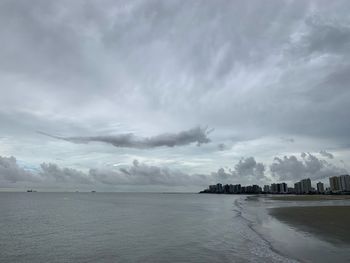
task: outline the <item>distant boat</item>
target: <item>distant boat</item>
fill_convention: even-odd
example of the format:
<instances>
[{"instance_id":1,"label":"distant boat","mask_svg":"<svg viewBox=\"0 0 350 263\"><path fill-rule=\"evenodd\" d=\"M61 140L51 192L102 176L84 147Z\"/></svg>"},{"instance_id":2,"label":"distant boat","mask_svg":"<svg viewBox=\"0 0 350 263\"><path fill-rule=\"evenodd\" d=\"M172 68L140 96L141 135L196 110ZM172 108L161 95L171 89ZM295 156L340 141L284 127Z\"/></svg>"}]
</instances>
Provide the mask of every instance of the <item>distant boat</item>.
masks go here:
<instances>
[{"instance_id":1,"label":"distant boat","mask_svg":"<svg viewBox=\"0 0 350 263\"><path fill-rule=\"evenodd\" d=\"M27 190L27 192L38 192L35 190L29 189L31 190Z\"/></svg>"},{"instance_id":2,"label":"distant boat","mask_svg":"<svg viewBox=\"0 0 350 263\"><path fill-rule=\"evenodd\" d=\"M90 192L95 193L97 192L93 190L93 191Z\"/></svg>"}]
</instances>

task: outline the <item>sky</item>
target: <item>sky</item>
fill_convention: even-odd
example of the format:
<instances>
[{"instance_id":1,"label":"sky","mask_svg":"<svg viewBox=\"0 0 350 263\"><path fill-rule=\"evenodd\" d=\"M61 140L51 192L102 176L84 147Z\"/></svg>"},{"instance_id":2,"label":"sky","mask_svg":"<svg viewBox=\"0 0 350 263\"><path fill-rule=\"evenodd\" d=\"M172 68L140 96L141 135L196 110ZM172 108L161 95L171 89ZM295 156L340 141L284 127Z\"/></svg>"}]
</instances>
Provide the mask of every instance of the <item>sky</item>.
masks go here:
<instances>
[{"instance_id":1,"label":"sky","mask_svg":"<svg viewBox=\"0 0 350 263\"><path fill-rule=\"evenodd\" d=\"M264 1L212 0L192 1L177 0L91 1L1 0L0 8L0 190L21 190L31 188L47 191L156 191L177 192L198 191L213 183L267 184L284 181L290 184L307 177L315 181L328 182L328 177L347 173L350 169L350 86L350 1L310 1L274 0Z\"/></svg>"}]
</instances>

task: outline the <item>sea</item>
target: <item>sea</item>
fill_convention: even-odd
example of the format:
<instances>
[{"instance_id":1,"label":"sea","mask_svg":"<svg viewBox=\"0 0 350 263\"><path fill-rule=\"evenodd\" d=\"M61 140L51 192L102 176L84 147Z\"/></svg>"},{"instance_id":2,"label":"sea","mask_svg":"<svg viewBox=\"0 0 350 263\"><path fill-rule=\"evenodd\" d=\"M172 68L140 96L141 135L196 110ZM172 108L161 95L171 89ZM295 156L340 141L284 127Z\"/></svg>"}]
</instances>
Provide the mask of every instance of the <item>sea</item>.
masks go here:
<instances>
[{"instance_id":1,"label":"sea","mask_svg":"<svg viewBox=\"0 0 350 263\"><path fill-rule=\"evenodd\" d=\"M168 262L350 262L350 246L324 240L309 233L302 232L281 222L269 215L269 209L281 206L293 205L293 202L279 201L254 196L176 193L45 193L38 192L26 193L9 193L1 192L0 197L0 262ZM302 205L312 205L313 201L306 201ZM325 206L336 201L324 201Z\"/></svg>"}]
</instances>

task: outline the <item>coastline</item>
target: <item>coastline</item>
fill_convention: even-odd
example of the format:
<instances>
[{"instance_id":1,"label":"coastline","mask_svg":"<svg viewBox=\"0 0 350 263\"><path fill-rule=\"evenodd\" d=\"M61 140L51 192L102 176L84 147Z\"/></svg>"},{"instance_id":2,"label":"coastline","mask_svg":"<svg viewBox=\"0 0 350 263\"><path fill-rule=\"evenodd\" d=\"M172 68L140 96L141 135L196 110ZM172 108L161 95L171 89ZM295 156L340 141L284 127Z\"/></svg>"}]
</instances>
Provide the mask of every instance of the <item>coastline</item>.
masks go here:
<instances>
[{"instance_id":1,"label":"coastline","mask_svg":"<svg viewBox=\"0 0 350 263\"><path fill-rule=\"evenodd\" d=\"M350 205L342 205L338 206L303 206L283 207L271 208L268 213L280 221L296 229L316 235L326 240L337 243L342 243L348 245L350 244L350 229L349 225L350 219Z\"/></svg>"}]
</instances>

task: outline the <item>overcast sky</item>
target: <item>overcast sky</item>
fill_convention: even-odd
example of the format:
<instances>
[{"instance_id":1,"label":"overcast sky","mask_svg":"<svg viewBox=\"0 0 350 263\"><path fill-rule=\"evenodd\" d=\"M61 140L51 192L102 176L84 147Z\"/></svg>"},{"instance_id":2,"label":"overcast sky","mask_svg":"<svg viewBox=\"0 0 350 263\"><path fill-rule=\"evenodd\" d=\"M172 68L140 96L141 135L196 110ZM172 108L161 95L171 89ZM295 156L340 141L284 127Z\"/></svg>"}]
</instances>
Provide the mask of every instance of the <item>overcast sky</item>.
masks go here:
<instances>
[{"instance_id":1,"label":"overcast sky","mask_svg":"<svg viewBox=\"0 0 350 263\"><path fill-rule=\"evenodd\" d=\"M147 191L198 191L210 183L256 183L261 184L282 181L293 182L305 177L326 181L329 176L347 173L350 169L350 86L350 1L272 1L210 1L160 1L146 0L124 1L109 0L93 1L1 0L0 6L0 186L2 190L32 188L54 190Z\"/></svg>"}]
</instances>

